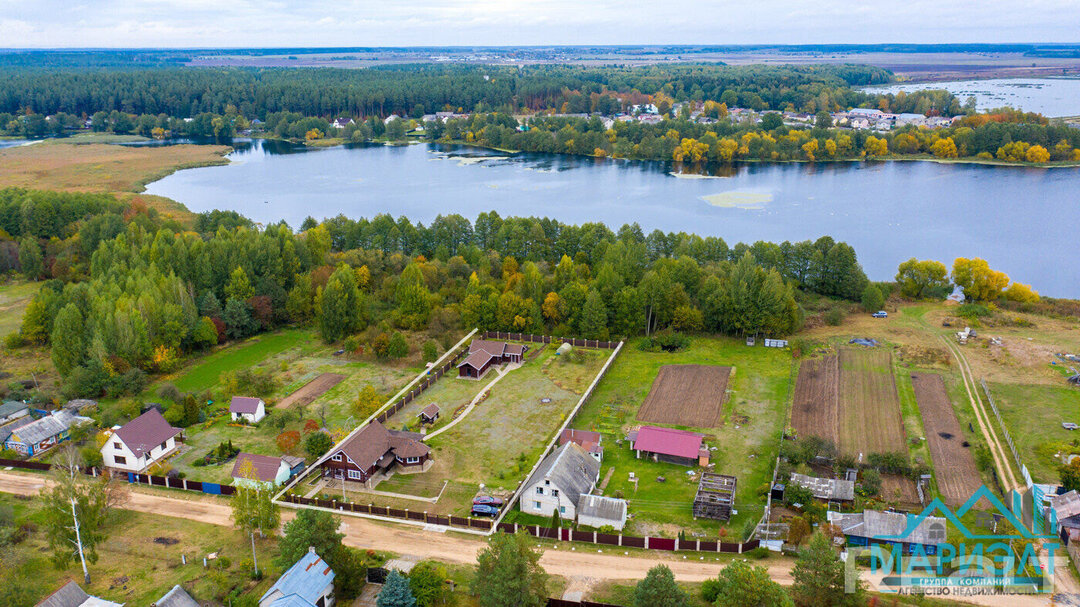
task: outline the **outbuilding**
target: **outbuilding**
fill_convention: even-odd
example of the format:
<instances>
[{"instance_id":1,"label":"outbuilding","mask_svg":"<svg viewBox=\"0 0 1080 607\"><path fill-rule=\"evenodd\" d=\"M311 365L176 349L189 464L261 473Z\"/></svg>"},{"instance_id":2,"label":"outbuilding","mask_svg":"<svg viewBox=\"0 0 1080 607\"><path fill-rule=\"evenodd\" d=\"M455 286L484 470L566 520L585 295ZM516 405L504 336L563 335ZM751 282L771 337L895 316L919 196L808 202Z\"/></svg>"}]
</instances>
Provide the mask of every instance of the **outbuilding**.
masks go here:
<instances>
[{"instance_id":1,"label":"outbuilding","mask_svg":"<svg viewBox=\"0 0 1080 607\"><path fill-rule=\"evenodd\" d=\"M266 415L264 402L261 398L253 397L234 396L230 403L230 413L232 421L243 421L251 424L255 424L262 420Z\"/></svg>"},{"instance_id":2,"label":"outbuilding","mask_svg":"<svg viewBox=\"0 0 1080 607\"><path fill-rule=\"evenodd\" d=\"M655 426L644 426L629 433L628 437L631 448L639 459L643 456L657 461L687 466L701 465L707 467L709 459L709 451L702 446L703 434Z\"/></svg>"},{"instance_id":3,"label":"outbuilding","mask_svg":"<svg viewBox=\"0 0 1080 607\"><path fill-rule=\"evenodd\" d=\"M587 526L596 528L611 527L621 532L625 525L627 517L627 502L623 499L594 495L582 495L579 501L577 509L577 521L579 525Z\"/></svg>"}]
</instances>

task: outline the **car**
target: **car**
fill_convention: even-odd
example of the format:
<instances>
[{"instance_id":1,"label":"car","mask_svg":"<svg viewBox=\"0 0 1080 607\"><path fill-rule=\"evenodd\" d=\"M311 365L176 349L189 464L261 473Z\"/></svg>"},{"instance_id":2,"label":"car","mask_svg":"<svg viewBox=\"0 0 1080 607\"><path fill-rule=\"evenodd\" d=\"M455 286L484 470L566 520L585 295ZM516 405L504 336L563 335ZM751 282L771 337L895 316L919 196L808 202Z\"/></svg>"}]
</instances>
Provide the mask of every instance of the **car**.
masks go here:
<instances>
[{"instance_id":1,"label":"car","mask_svg":"<svg viewBox=\"0 0 1080 607\"><path fill-rule=\"evenodd\" d=\"M1080 425L1075 424L1077 423L1066 422L1062 422L1062 427L1067 430L1075 430L1080 429Z\"/></svg>"},{"instance_id":2,"label":"car","mask_svg":"<svg viewBox=\"0 0 1080 607\"><path fill-rule=\"evenodd\" d=\"M877 318L887 318L888 316L887 312L882 310L872 314L872 317Z\"/></svg>"},{"instance_id":3,"label":"car","mask_svg":"<svg viewBox=\"0 0 1080 607\"><path fill-rule=\"evenodd\" d=\"M504 505L504 501L500 498L487 496L478 496L473 499L473 505L489 505L493 506L500 507Z\"/></svg>"},{"instance_id":4,"label":"car","mask_svg":"<svg viewBox=\"0 0 1080 607\"><path fill-rule=\"evenodd\" d=\"M478 504L472 505L471 512L472 516L489 516L494 517L498 516L499 508L490 505Z\"/></svg>"}]
</instances>

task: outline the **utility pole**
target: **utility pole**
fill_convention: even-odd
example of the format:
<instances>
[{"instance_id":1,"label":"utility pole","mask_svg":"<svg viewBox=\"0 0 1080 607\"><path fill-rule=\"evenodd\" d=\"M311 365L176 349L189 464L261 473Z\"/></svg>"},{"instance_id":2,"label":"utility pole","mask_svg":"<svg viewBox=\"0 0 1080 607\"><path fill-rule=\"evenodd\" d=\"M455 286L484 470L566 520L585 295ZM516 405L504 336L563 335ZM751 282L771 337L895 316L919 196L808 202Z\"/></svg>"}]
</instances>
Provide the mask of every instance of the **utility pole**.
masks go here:
<instances>
[{"instance_id":1,"label":"utility pole","mask_svg":"<svg viewBox=\"0 0 1080 607\"><path fill-rule=\"evenodd\" d=\"M79 555L81 562L84 575L84 582L89 585L90 579L81 542L81 537L79 524L77 516L76 504L76 500L73 496L70 501L71 503L74 525L74 529L76 537L75 541L77 546Z\"/></svg>"},{"instance_id":2,"label":"utility pole","mask_svg":"<svg viewBox=\"0 0 1080 607\"><path fill-rule=\"evenodd\" d=\"M259 574L257 560L257 556L255 548L254 535L254 527L251 532L251 544L253 553L253 557L254 573L257 578Z\"/></svg>"}]
</instances>

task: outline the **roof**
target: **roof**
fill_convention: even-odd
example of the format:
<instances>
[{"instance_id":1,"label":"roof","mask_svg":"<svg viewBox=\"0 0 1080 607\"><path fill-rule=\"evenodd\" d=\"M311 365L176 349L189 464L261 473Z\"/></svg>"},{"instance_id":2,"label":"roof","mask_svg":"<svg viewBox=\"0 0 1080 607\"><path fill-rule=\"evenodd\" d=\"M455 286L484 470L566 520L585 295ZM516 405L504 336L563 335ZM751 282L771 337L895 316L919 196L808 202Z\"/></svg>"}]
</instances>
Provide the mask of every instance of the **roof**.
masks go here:
<instances>
[{"instance_id":1,"label":"roof","mask_svg":"<svg viewBox=\"0 0 1080 607\"><path fill-rule=\"evenodd\" d=\"M12 433L22 442L26 444L35 444L63 433L79 418L67 411L57 411L52 414L20 427Z\"/></svg>"},{"instance_id":2,"label":"roof","mask_svg":"<svg viewBox=\"0 0 1080 607\"><path fill-rule=\"evenodd\" d=\"M1053 511L1059 523L1069 518L1080 514L1080 495L1076 490L1072 490L1064 494L1053 496L1050 501L1050 507Z\"/></svg>"},{"instance_id":3,"label":"roof","mask_svg":"<svg viewBox=\"0 0 1080 607\"><path fill-rule=\"evenodd\" d=\"M577 511L578 516L585 516L620 522L625 522L627 511L627 502L623 499L593 495L582 495L578 504Z\"/></svg>"},{"instance_id":4,"label":"roof","mask_svg":"<svg viewBox=\"0 0 1080 607\"><path fill-rule=\"evenodd\" d=\"M492 357L502 357L508 355L514 355L521 356L528 347L522 344L513 344L506 342L476 339L471 342L469 348L469 355L463 362L459 363L458 367L468 365L478 369L485 365Z\"/></svg>"},{"instance_id":5,"label":"roof","mask_svg":"<svg viewBox=\"0 0 1080 607\"><path fill-rule=\"evenodd\" d=\"M568 442L572 442L578 444L590 453L595 453L602 452L600 445L602 438L600 433L592 431L578 430L567 428L562 431L558 440L560 446Z\"/></svg>"},{"instance_id":6,"label":"roof","mask_svg":"<svg viewBox=\"0 0 1080 607\"><path fill-rule=\"evenodd\" d=\"M570 442L560 447L543 459L540 465L527 481L526 486L532 486L543 480L549 481L563 493L571 503L577 504L581 495L590 493L598 480L600 464L577 444Z\"/></svg>"},{"instance_id":7,"label":"roof","mask_svg":"<svg viewBox=\"0 0 1080 607\"><path fill-rule=\"evenodd\" d=\"M829 511L827 514L829 522L840 527L844 534L861 537L882 539L897 541L899 536L903 536L908 526L908 515L902 513L867 510L861 513L850 513L846 514ZM927 516L899 542L932 545L945 541L946 535L945 518L941 517Z\"/></svg>"},{"instance_id":8,"label":"roof","mask_svg":"<svg viewBox=\"0 0 1080 607\"><path fill-rule=\"evenodd\" d=\"M421 415L432 418L440 413L440 407L436 404L432 403L427 406L421 411Z\"/></svg>"},{"instance_id":9,"label":"roof","mask_svg":"<svg viewBox=\"0 0 1080 607\"><path fill-rule=\"evenodd\" d=\"M250 462L252 466L256 480L267 482L274 482L283 459L276 457L252 454L242 452L237 455L231 475L234 479L247 478L242 475L242 470L246 463Z\"/></svg>"},{"instance_id":10,"label":"roof","mask_svg":"<svg viewBox=\"0 0 1080 607\"><path fill-rule=\"evenodd\" d=\"M6 441L15 430L34 422L33 418L27 416L23 416L10 423L0 427L0 444Z\"/></svg>"},{"instance_id":11,"label":"roof","mask_svg":"<svg viewBox=\"0 0 1080 607\"><path fill-rule=\"evenodd\" d=\"M97 401L90 399L71 399L64 406L64 408L80 411L85 408L98 405Z\"/></svg>"},{"instance_id":12,"label":"roof","mask_svg":"<svg viewBox=\"0 0 1080 607\"><path fill-rule=\"evenodd\" d=\"M396 457L420 457L430 452L430 447L421 442L421 435L415 433L387 430L379 421L372 421L343 443L337 450L344 453L356 464L366 470L385 456L391 450Z\"/></svg>"},{"instance_id":13,"label":"roof","mask_svg":"<svg viewBox=\"0 0 1080 607\"><path fill-rule=\"evenodd\" d=\"M702 445L703 436L697 433L654 426L643 426L638 430L634 443L634 450L643 451L692 459L697 459Z\"/></svg>"},{"instance_id":14,"label":"roof","mask_svg":"<svg viewBox=\"0 0 1080 607\"><path fill-rule=\"evenodd\" d=\"M248 414L253 414L257 413L258 407L262 400L256 397L252 397L234 396L231 400L229 412L231 413Z\"/></svg>"},{"instance_id":15,"label":"roof","mask_svg":"<svg viewBox=\"0 0 1080 607\"><path fill-rule=\"evenodd\" d=\"M260 599L260 604L275 592L280 592L283 598L289 598L292 594L312 605L318 600L327 584L332 583L335 574L328 564L323 561L312 547L307 552L277 580L274 584ZM290 602L279 602L283 599L278 599L271 604L276 605L304 605L304 603Z\"/></svg>"},{"instance_id":16,"label":"roof","mask_svg":"<svg viewBox=\"0 0 1080 607\"><path fill-rule=\"evenodd\" d=\"M192 598L180 585L175 585L168 592L154 603L154 607L200 607L199 603Z\"/></svg>"},{"instance_id":17,"label":"roof","mask_svg":"<svg viewBox=\"0 0 1080 607\"><path fill-rule=\"evenodd\" d=\"M281 457L282 462L283 461L292 469L306 464L305 459L295 456L285 455Z\"/></svg>"},{"instance_id":18,"label":"roof","mask_svg":"<svg viewBox=\"0 0 1080 607\"><path fill-rule=\"evenodd\" d=\"M122 607L122 604L109 601L89 595L74 581L70 581L38 603L35 607Z\"/></svg>"},{"instance_id":19,"label":"roof","mask_svg":"<svg viewBox=\"0 0 1080 607\"><path fill-rule=\"evenodd\" d=\"M0 418L8 416L21 410L29 409L29 405L26 404L19 401L7 401L0 405Z\"/></svg>"},{"instance_id":20,"label":"roof","mask_svg":"<svg viewBox=\"0 0 1080 607\"><path fill-rule=\"evenodd\" d=\"M854 481L820 478L801 474L793 473L790 478L792 483L809 490L816 498L826 500L854 500Z\"/></svg>"},{"instance_id":21,"label":"roof","mask_svg":"<svg viewBox=\"0 0 1080 607\"><path fill-rule=\"evenodd\" d=\"M140 458L146 453L180 433L180 429L170 426L158 410L152 408L117 430L115 434L134 454L136 458Z\"/></svg>"}]
</instances>

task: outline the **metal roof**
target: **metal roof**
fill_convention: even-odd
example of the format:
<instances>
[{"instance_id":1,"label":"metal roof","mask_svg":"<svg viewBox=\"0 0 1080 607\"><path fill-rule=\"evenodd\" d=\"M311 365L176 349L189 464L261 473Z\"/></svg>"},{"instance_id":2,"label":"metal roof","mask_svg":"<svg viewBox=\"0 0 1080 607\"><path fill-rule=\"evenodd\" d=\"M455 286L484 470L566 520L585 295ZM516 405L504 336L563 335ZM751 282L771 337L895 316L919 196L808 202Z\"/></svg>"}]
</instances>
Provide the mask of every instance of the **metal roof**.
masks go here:
<instances>
[{"instance_id":1,"label":"metal roof","mask_svg":"<svg viewBox=\"0 0 1080 607\"><path fill-rule=\"evenodd\" d=\"M258 405L263 401L259 398L253 397L234 396L231 400L230 405L230 413L249 414L253 414L257 413Z\"/></svg>"},{"instance_id":2,"label":"metal roof","mask_svg":"<svg viewBox=\"0 0 1080 607\"><path fill-rule=\"evenodd\" d=\"M533 475L527 481L526 486L531 486L543 480L549 481L565 495L570 502L576 504L581 496L590 493L598 480L600 464L576 443L568 442L547 456Z\"/></svg>"},{"instance_id":3,"label":"metal roof","mask_svg":"<svg viewBox=\"0 0 1080 607\"><path fill-rule=\"evenodd\" d=\"M156 408L152 408L117 430L115 434L134 454L138 458L180 433L180 429L171 427Z\"/></svg>"},{"instance_id":4,"label":"metal roof","mask_svg":"<svg viewBox=\"0 0 1080 607\"><path fill-rule=\"evenodd\" d=\"M175 585L172 589L154 603L154 607L200 607L199 603L192 598L180 585Z\"/></svg>"},{"instance_id":5,"label":"metal roof","mask_svg":"<svg viewBox=\"0 0 1080 607\"><path fill-rule=\"evenodd\" d=\"M934 545L946 541L946 518L940 517L928 516L919 522L915 528L908 532L909 515L901 513L867 510L861 513L841 513L829 511L827 514L829 522L840 527L844 534L888 541ZM911 521L916 517L911 516Z\"/></svg>"},{"instance_id":6,"label":"metal roof","mask_svg":"<svg viewBox=\"0 0 1080 607\"><path fill-rule=\"evenodd\" d=\"M593 495L582 495L578 505L577 513L579 517L586 516L623 523L626 519L627 509L627 502L623 499Z\"/></svg>"},{"instance_id":7,"label":"metal roof","mask_svg":"<svg viewBox=\"0 0 1080 607\"><path fill-rule=\"evenodd\" d=\"M304 605L304 603L280 602L294 595L312 605L322 596L323 591L327 585L333 582L336 573L315 552L311 547L293 566L288 569L260 599L260 605L276 592L281 594L280 598L274 601L272 605Z\"/></svg>"},{"instance_id":8,"label":"metal roof","mask_svg":"<svg viewBox=\"0 0 1080 607\"><path fill-rule=\"evenodd\" d=\"M849 501L854 500L854 482L840 479L828 479L793 473L790 478L792 483L809 490L816 498L824 500L842 500Z\"/></svg>"},{"instance_id":9,"label":"metal roof","mask_svg":"<svg viewBox=\"0 0 1080 607\"><path fill-rule=\"evenodd\" d=\"M30 423L12 432L11 438L25 444L35 444L56 436L62 433L72 426L75 421L87 418L79 418L67 411L58 411L50 415Z\"/></svg>"},{"instance_id":10,"label":"metal roof","mask_svg":"<svg viewBox=\"0 0 1080 607\"><path fill-rule=\"evenodd\" d=\"M21 410L28 409L30 406L19 401L7 401L0 404L0 418L2 418L17 412Z\"/></svg>"},{"instance_id":11,"label":"metal roof","mask_svg":"<svg viewBox=\"0 0 1080 607\"><path fill-rule=\"evenodd\" d=\"M703 437L701 434L674 429L654 426L643 426L637 432L633 446L635 450L693 459L698 459Z\"/></svg>"}]
</instances>

